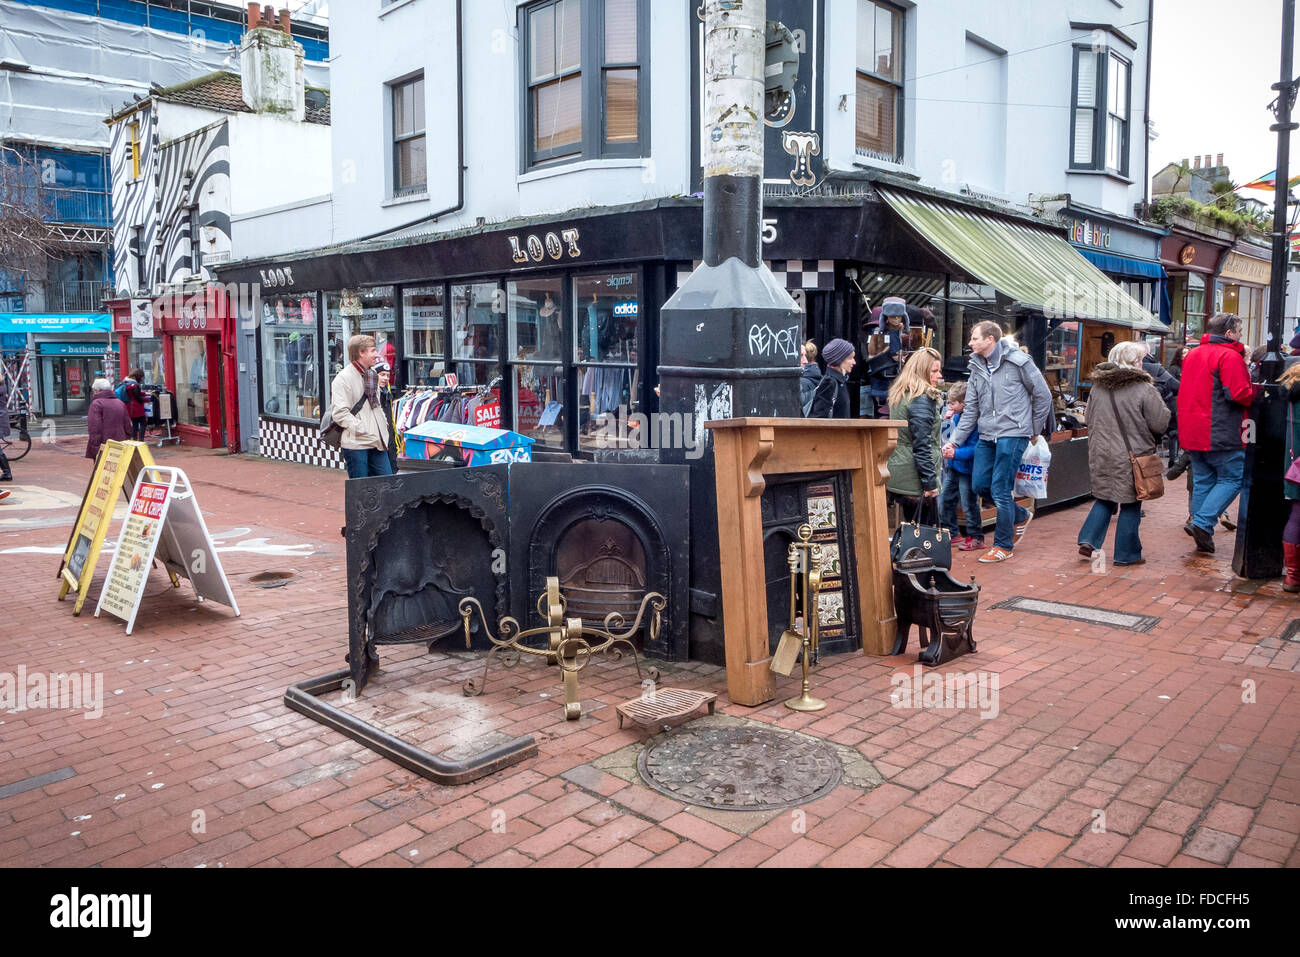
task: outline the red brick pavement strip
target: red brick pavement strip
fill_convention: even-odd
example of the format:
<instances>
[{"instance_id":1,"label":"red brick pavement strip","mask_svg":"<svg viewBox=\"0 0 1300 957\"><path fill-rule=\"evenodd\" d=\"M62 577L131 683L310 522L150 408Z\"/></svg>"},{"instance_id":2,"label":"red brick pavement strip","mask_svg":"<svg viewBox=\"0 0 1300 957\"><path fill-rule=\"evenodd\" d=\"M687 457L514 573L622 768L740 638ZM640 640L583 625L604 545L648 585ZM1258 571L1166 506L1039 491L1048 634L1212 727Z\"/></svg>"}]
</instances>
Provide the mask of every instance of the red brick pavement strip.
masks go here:
<instances>
[{"instance_id":1,"label":"red brick pavement strip","mask_svg":"<svg viewBox=\"0 0 1300 957\"><path fill-rule=\"evenodd\" d=\"M959 554L955 576L977 575L984 592L976 630L980 653L937 671L998 675L998 716L982 721L977 710L891 708L891 675L912 676L912 658L835 657L814 676L815 687L831 706L819 715L793 715L776 702L755 710L730 705L720 669L692 662L668 669L667 682L719 691L719 711L830 738L873 760L887 782L865 794L846 788L744 835L713 825L674 800L590 767L590 760L642 741L642 731L617 728L612 705L640 691L626 666L595 664L582 675L586 715L576 723L561 720L556 677L539 668L493 673L487 696L466 700L459 686L482 666L469 657L425 654L422 648L385 649L383 667L354 712L437 750L470 741L488 730L535 734L540 757L463 788L435 786L282 707L286 685L339 668L346 645L346 562L340 537L343 478L309 468L171 449L155 453L160 462L187 469L210 527L230 550L219 553L244 616L152 582L132 637L118 621L91 617L108 559L102 559L86 615L55 602L57 556L16 553L13 549L63 547L76 506L39 512L24 505L25 485L79 497L90 466L70 447L39 447L18 466L15 496L0 507L0 577L7 591L0 661L36 673L103 673L105 716L93 722L70 710L0 712L0 787L69 766L75 777L0 800L0 865L133 866L873 866L1294 866L1300 863L1300 646L1279 637L1300 609L1275 583L1244 583L1230 574L1231 537L1220 532L1218 556L1196 556L1181 529L1180 493L1147 505L1143 533L1147 565L1093 574L1072 548L1083 509L1039 516L1012 561L990 568ZM1014 595L1159 617L1146 634L990 607ZM296 573L288 587L264 592L246 583L257 572L281 569ZM289 553L259 554L259 538Z\"/></svg>"}]
</instances>

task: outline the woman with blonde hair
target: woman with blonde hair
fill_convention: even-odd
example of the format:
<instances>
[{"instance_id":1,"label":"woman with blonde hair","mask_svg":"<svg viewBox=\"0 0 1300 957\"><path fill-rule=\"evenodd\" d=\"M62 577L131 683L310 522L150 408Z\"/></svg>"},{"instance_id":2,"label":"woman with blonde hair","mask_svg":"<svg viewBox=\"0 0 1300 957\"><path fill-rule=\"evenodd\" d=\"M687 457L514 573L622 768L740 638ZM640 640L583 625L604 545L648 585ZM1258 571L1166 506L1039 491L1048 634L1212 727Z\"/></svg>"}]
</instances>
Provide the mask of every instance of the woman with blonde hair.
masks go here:
<instances>
[{"instance_id":1,"label":"woman with blonde hair","mask_svg":"<svg viewBox=\"0 0 1300 957\"><path fill-rule=\"evenodd\" d=\"M1284 481L1285 497L1291 504L1289 519L1284 529L1283 540L1285 575L1283 585L1284 591L1291 593L1300 592L1300 485L1290 481ZM1288 471L1300 455L1300 383L1300 364L1293 364L1286 369L1277 381L1288 389L1288 425L1285 463Z\"/></svg>"},{"instance_id":2,"label":"woman with blonde hair","mask_svg":"<svg viewBox=\"0 0 1300 957\"><path fill-rule=\"evenodd\" d=\"M1086 409L1086 420L1089 426L1089 470L1094 504L1078 535L1080 557L1090 560L1105 541L1113 515L1118 511L1114 565L1144 565L1139 534L1142 503L1138 500L1130 453L1136 457L1153 454L1172 416L1149 374L1142 369L1142 360L1147 353L1145 343L1123 342L1112 347L1107 361L1096 366L1092 374L1092 387Z\"/></svg>"},{"instance_id":3,"label":"woman with blonde hair","mask_svg":"<svg viewBox=\"0 0 1300 957\"><path fill-rule=\"evenodd\" d=\"M943 395L938 387L942 380L942 358L934 349L924 348L912 354L889 391L889 419L907 422L906 426L899 429L897 447L888 460L889 479L885 487L894 500L902 504L905 516L912 517L919 513L921 524L938 525L937 503L940 492L940 435L943 411Z\"/></svg>"}]
</instances>

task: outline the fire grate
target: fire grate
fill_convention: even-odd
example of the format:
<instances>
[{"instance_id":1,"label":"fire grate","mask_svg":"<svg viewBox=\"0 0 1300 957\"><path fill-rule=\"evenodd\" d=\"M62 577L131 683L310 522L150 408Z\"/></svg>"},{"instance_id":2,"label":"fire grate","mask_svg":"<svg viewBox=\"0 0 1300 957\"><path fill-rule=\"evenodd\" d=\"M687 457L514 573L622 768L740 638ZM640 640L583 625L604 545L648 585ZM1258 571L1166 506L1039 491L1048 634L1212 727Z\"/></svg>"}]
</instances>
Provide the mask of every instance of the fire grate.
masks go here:
<instances>
[{"instance_id":1,"label":"fire grate","mask_svg":"<svg viewBox=\"0 0 1300 957\"><path fill-rule=\"evenodd\" d=\"M1015 597L991 606L995 610L1009 610L1056 618L1061 618L1141 633L1150 632L1161 620L1156 617L1090 606L1085 606L1021 597Z\"/></svg>"},{"instance_id":2,"label":"fire grate","mask_svg":"<svg viewBox=\"0 0 1300 957\"><path fill-rule=\"evenodd\" d=\"M811 802L831 792L843 777L843 767L834 750L822 741L774 728L685 728L671 733L660 743L644 750L638 760L638 771L649 787L680 802L711 809L752 811L779 810Z\"/></svg>"},{"instance_id":3,"label":"fire grate","mask_svg":"<svg viewBox=\"0 0 1300 957\"><path fill-rule=\"evenodd\" d=\"M660 725L667 721L686 716L707 705L708 714L714 715L717 697L716 693L678 689L657 689L653 696L647 695L617 706L619 728L621 729L625 718L640 724L652 726Z\"/></svg>"}]
</instances>

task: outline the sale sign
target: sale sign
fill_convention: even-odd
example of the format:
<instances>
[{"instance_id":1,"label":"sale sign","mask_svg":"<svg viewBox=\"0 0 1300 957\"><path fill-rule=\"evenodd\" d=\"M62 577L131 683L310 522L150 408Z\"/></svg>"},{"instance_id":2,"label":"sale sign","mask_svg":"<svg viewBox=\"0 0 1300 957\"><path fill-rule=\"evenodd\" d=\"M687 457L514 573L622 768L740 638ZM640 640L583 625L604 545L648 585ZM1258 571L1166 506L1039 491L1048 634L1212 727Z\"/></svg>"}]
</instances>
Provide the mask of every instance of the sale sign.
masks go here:
<instances>
[{"instance_id":1,"label":"sale sign","mask_svg":"<svg viewBox=\"0 0 1300 957\"><path fill-rule=\"evenodd\" d=\"M127 622L127 634L131 633L138 608L157 549L169 502L171 487L141 480L137 485L96 612L96 618L103 610Z\"/></svg>"},{"instance_id":2,"label":"sale sign","mask_svg":"<svg viewBox=\"0 0 1300 957\"><path fill-rule=\"evenodd\" d=\"M481 405L475 409L475 425L479 427L501 429L502 412L500 400Z\"/></svg>"}]
</instances>

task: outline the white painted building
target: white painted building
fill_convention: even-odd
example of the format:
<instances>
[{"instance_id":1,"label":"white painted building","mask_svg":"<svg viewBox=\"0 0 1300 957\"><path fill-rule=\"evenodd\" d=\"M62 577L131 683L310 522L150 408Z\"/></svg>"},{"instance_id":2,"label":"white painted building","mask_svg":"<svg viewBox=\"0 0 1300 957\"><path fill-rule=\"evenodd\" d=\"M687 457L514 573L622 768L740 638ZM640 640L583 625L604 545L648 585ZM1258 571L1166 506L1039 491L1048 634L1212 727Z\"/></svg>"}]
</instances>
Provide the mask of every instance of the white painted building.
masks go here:
<instances>
[{"instance_id":1,"label":"white painted building","mask_svg":"<svg viewBox=\"0 0 1300 957\"><path fill-rule=\"evenodd\" d=\"M226 444L234 427L236 383L234 322L225 296L208 289L216 278L214 267L241 253L241 237L234 225L270 206L296 203L329 194L331 171L328 93L305 85L303 47L278 25L250 28L240 45L239 72L220 71L155 91L108 117L114 222L113 245L115 300L109 304L121 343L123 373L138 368L145 372L147 384L165 385L176 394L177 419L183 438L212 447ZM153 313L143 332L131 326L134 314Z\"/></svg>"},{"instance_id":2,"label":"white painted building","mask_svg":"<svg viewBox=\"0 0 1300 957\"><path fill-rule=\"evenodd\" d=\"M785 13L809 26L803 69L819 69L821 160L833 172L875 167L917 177L925 185L1028 205L1030 193L1071 195L1079 204L1129 215L1143 199L1148 26L1146 0L927 0L900 6L866 0L825 0L824 20L810 15L816 4L769 1L769 19ZM637 48L642 122L631 150L583 140L579 152L559 162L531 162L525 130L531 121L524 72L541 24L576 16L589 46L605 7L606 46L619 44L608 25L630 23L634 2L463 3L463 42L456 39L457 0L366 0L332 8L335 154L332 242L343 242L458 205L457 149L465 150L465 206L437 220L439 231L584 207L687 194L699 186L692 140L692 60L701 33L694 0L641 0L646 37L623 36ZM563 133L582 107L599 119L593 63L604 51L575 51L575 79L534 86L532 101L563 112L543 134ZM424 192L409 192L394 157L403 131L393 129L393 96L413 88L420 100L425 162L412 179L428 184ZM457 49L464 57L464 130L457 119Z\"/></svg>"},{"instance_id":3,"label":"white painted building","mask_svg":"<svg viewBox=\"0 0 1300 957\"><path fill-rule=\"evenodd\" d=\"M315 302L314 382L288 373L273 331L248 332L240 354L257 354L242 402L258 409L262 453L334 465L316 441L308 410L321 406L349 334L373 333L403 385L429 384L454 371L462 384L504 380L503 424L535 435L540 444L580 452L601 405L653 408L659 356L658 312L702 254L701 145L714 131L701 128L703 31L698 0L359 0L330 7L333 158L331 200L313 197L244 216L261 240L220 272L224 281L259 282L265 294ZM1085 220L1107 219L1105 250L1079 250L1103 258L1111 276L1141 281L1144 308L1121 292L1123 325L1148 330L1164 274L1158 260L1158 230L1138 230L1133 211L1144 202L1149 1L1065 0L767 0L767 17L786 25L800 57L792 91L769 91L765 151L765 257L805 309L805 329L772 331L783 359L800 336L863 338L873 308L890 294L935 306L942 348L958 357L968 324L1018 305L1042 318L1057 272L1040 261L1012 293L930 241L886 195L891 189L941 205L940 213L1004 219L1047 230L1060 248ZM599 369L626 369L626 379L601 391ZM994 224L985 221L983 243L996 245ZM1106 277L1083 269L1084 289Z\"/></svg>"}]
</instances>

